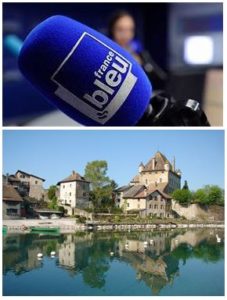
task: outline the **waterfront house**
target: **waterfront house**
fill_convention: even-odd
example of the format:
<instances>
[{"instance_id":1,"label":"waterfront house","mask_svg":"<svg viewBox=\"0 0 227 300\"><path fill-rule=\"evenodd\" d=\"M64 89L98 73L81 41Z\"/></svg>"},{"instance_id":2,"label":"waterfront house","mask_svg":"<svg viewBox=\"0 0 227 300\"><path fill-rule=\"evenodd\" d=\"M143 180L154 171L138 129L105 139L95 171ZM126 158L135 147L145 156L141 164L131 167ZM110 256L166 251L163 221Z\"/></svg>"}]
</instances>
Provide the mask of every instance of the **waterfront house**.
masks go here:
<instances>
[{"instance_id":1,"label":"waterfront house","mask_svg":"<svg viewBox=\"0 0 227 300\"><path fill-rule=\"evenodd\" d=\"M59 189L59 198L58 200L60 205L64 206L64 207L67 211L68 216L69 215L74 215L76 211L77 207L79 209L83 209L89 207L89 199L90 183L83 177L81 175L74 171L72 171L72 174L66 178L58 182L57 184L60 188Z\"/></svg>"},{"instance_id":2,"label":"waterfront house","mask_svg":"<svg viewBox=\"0 0 227 300\"><path fill-rule=\"evenodd\" d=\"M118 188L115 192L115 206L122 208L126 212L132 212L136 211L140 213L144 216L172 217L171 208L171 198L170 194L176 189L179 189L181 185L181 174L180 170L177 170L175 166L175 158L172 163L159 151L144 165L142 162L139 166L138 173L131 181L128 185Z\"/></svg>"},{"instance_id":3,"label":"waterfront house","mask_svg":"<svg viewBox=\"0 0 227 300\"><path fill-rule=\"evenodd\" d=\"M22 206L23 200L15 188L11 185L3 184L3 219L17 219L21 217L22 211Z\"/></svg>"},{"instance_id":4,"label":"waterfront house","mask_svg":"<svg viewBox=\"0 0 227 300\"><path fill-rule=\"evenodd\" d=\"M45 181L46 180L42 178L32 174L19 170L15 173L15 175L16 179L20 180L21 186L27 187L27 195L24 195L32 198L33 198L37 200L42 200L44 196L44 191L43 184Z\"/></svg>"}]
</instances>

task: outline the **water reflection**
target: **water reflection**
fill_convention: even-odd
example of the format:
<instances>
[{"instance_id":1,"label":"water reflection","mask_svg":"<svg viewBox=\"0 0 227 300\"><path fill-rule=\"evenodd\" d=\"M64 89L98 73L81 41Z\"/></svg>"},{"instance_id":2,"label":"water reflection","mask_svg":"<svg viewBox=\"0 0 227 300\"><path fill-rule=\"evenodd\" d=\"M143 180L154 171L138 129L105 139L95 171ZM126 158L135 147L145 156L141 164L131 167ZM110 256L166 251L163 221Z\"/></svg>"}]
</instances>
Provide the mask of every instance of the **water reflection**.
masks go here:
<instances>
[{"instance_id":1,"label":"water reflection","mask_svg":"<svg viewBox=\"0 0 227 300\"><path fill-rule=\"evenodd\" d=\"M50 257L51 251L56 251L55 266L65 271L68 276L73 277L82 276L84 284L92 288L101 289L105 287L107 279L107 275L112 263L116 261L129 266L136 272L135 280L144 282L149 288L153 295L158 295L163 288L168 285L173 285L174 281L180 274L180 264L185 265L190 258L199 259L206 263L215 263L224 258L224 231L216 229L204 230L182 230L143 232L119 233L88 233L88 232L73 234L54 236L36 235L32 234L20 235L8 235L3 238L3 274L6 275L11 272L16 275L20 275L27 272L43 267L43 261L37 260L37 253L43 253L44 257Z\"/></svg>"}]
</instances>

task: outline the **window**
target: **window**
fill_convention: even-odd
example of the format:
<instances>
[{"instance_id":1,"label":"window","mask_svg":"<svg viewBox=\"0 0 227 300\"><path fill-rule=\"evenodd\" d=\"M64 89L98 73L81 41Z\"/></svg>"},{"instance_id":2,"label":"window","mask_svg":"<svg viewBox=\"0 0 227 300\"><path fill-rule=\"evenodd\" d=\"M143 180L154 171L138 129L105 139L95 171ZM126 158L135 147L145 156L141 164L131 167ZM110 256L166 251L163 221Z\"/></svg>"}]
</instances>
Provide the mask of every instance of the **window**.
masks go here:
<instances>
[{"instance_id":1,"label":"window","mask_svg":"<svg viewBox=\"0 0 227 300\"><path fill-rule=\"evenodd\" d=\"M151 196L148 198L151 200L154 198Z\"/></svg>"},{"instance_id":2,"label":"window","mask_svg":"<svg viewBox=\"0 0 227 300\"><path fill-rule=\"evenodd\" d=\"M163 209L163 205L162 206L161 204L160 209Z\"/></svg>"},{"instance_id":3,"label":"window","mask_svg":"<svg viewBox=\"0 0 227 300\"><path fill-rule=\"evenodd\" d=\"M154 200L157 200L157 196L154 196Z\"/></svg>"},{"instance_id":4,"label":"window","mask_svg":"<svg viewBox=\"0 0 227 300\"><path fill-rule=\"evenodd\" d=\"M131 206L130 205L130 203L127 203L127 207Z\"/></svg>"},{"instance_id":5,"label":"window","mask_svg":"<svg viewBox=\"0 0 227 300\"><path fill-rule=\"evenodd\" d=\"M140 199L138 199L138 202L140 202Z\"/></svg>"},{"instance_id":6,"label":"window","mask_svg":"<svg viewBox=\"0 0 227 300\"><path fill-rule=\"evenodd\" d=\"M36 179L35 184L38 184L38 181Z\"/></svg>"},{"instance_id":7,"label":"window","mask_svg":"<svg viewBox=\"0 0 227 300\"><path fill-rule=\"evenodd\" d=\"M161 179L160 177L159 182L162 183L162 178Z\"/></svg>"},{"instance_id":8,"label":"window","mask_svg":"<svg viewBox=\"0 0 227 300\"><path fill-rule=\"evenodd\" d=\"M25 178L25 175L21 174L20 177L21 178Z\"/></svg>"},{"instance_id":9,"label":"window","mask_svg":"<svg viewBox=\"0 0 227 300\"><path fill-rule=\"evenodd\" d=\"M152 209L152 205L150 203L149 208Z\"/></svg>"},{"instance_id":10,"label":"window","mask_svg":"<svg viewBox=\"0 0 227 300\"><path fill-rule=\"evenodd\" d=\"M63 190L65 187L65 185L63 185Z\"/></svg>"},{"instance_id":11,"label":"window","mask_svg":"<svg viewBox=\"0 0 227 300\"><path fill-rule=\"evenodd\" d=\"M71 192L70 191L69 196L71 196Z\"/></svg>"},{"instance_id":12,"label":"window","mask_svg":"<svg viewBox=\"0 0 227 300\"><path fill-rule=\"evenodd\" d=\"M10 209L7 209L6 213L7 211L7 215L12 216L14 216L18 214L18 210L13 208L8 208Z\"/></svg>"},{"instance_id":13,"label":"window","mask_svg":"<svg viewBox=\"0 0 227 300\"><path fill-rule=\"evenodd\" d=\"M83 196L85 197L86 196L86 192L83 192Z\"/></svg>"}]
</instances>

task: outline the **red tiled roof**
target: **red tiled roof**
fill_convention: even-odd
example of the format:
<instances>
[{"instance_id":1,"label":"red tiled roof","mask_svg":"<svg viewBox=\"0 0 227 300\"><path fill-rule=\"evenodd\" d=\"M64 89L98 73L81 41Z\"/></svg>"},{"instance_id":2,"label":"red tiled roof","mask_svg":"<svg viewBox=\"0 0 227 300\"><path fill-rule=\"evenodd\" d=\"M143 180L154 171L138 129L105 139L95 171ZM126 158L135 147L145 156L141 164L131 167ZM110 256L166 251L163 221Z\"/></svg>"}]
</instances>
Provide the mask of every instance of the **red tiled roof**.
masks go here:
<instances>
[{"instance_id":1,"label":"red tiled roof","mask_svg":"<svg viewBox=\"0 0 227 300\"><path fill-rule=\"evenodd\" d=\"M58 182L57 185L61 185L59 184L66 182L81 181L87 182L89 181L85 180L85 178L80 175L81 174L75 172L74 170L71 175L64 179Z\"/></svg>"}]
</instances>

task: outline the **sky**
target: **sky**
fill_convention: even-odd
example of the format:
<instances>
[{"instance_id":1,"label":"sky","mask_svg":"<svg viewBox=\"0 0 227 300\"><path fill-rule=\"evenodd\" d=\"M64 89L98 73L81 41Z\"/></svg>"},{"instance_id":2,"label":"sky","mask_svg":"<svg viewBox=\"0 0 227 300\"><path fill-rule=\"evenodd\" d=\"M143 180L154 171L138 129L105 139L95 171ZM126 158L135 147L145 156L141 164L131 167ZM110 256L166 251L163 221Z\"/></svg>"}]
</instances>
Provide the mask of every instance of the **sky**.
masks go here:
<instances>
[{"instance_id":1,"label":"sky","mask_svg":"<svg viewBox=\"0 0 227 300\"><path fill-rule=\"evenodd\" d=\"M116 181L119 186L128 184L133 177L138 173L138 167L140 162L147 163L157 151L162 152L170 162L176 157L176 167L182 171L182 185L186 179L190 189L195 190L207 184L216 184L224 188L224 130L152 130L147 130L3 130L3 174L13 174L19 169L46 179L44 186L47 188L70 175L73 169L83 176L86 164L94 160L106 160L108 163L108 176L112 179Z\"/></svg>"}]
</instances>

